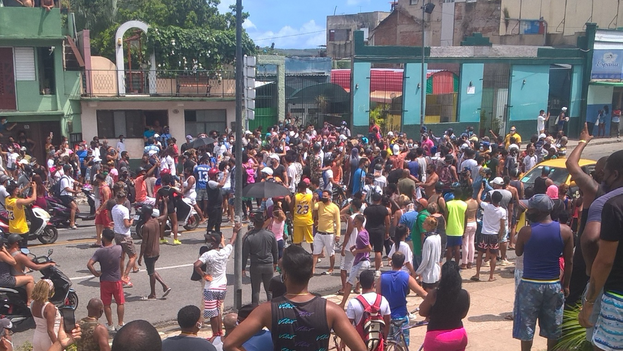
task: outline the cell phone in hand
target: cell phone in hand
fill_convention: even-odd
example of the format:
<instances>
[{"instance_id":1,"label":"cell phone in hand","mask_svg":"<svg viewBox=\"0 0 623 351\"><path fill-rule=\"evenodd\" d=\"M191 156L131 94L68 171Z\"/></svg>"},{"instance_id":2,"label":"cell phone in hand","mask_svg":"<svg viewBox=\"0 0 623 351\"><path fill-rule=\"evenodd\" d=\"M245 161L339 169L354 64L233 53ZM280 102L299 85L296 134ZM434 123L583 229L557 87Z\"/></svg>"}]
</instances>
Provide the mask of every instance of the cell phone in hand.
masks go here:
<instances>
[{"instance_id":1,"label":"cell phone in hand","mask_svg":"<svg viewBox=\"0 0 623 351\"><path fill-rule=\"evenodd\" d=\"M71 333L71 332L75 327L76 322L75 319L75 310L72 308L61 308L60 312L63 318L63 326L66 333Z\"/></svg>"}]
</instances>

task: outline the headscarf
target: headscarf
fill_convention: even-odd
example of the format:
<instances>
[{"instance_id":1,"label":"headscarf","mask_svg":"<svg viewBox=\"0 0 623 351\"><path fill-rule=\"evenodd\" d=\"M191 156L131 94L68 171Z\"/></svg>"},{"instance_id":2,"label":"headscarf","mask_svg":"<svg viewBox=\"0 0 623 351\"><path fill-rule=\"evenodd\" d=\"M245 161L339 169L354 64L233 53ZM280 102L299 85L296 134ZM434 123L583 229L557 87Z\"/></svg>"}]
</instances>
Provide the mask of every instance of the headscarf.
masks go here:
<instances>
[{"instance_id":1,"label":"headscarf","mask_svg":"<svg viewBox=\"0 0 623 351\"><path fill-rule=\"evenodd\" d=\"M553 201L554 200L559 198L559 190L557 186L555 185L551 185L547 188L546 193L546 195L550 197Z\"/></svg>"},{"instance_id":2,"label":"headscarf","mask_svg":"<svg viewBox=\"0 0 623 351\"><path fill-rule=\"evenodd\" d=\"M359 151L357 147L353 147L351 154L350 162L351 168L352 170L356 170L359 166L359 162L360 158L359 155Z\"/></svg>"}]
</instances>

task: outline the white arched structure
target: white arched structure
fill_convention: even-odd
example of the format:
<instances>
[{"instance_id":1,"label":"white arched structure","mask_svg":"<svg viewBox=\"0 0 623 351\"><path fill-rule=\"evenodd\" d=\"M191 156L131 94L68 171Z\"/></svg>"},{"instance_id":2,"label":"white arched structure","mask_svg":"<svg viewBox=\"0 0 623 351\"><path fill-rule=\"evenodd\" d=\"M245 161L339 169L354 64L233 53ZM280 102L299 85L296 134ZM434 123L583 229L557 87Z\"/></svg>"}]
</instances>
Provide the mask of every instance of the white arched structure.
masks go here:
<instances>
[{"instance_id":1,"label":"white arched structure","mask_svg":"<svg viewBox=\"0 0 623 351\"><path fill-rule=\"evenodd\" d=\"M117 29L114 43L116 50L116 63L118 79L118 94L121 96L125 96L126 92L125 79L124 52L123 37L126 31L131 28L137 28L146 33L148 32L149 25L140 21L133 20L124 23ZM156 75L155 54L152 52L150 56L150 70L148 80L149 78L149 91L150 95L156 93Z\"/></svg>"}]
</instances>

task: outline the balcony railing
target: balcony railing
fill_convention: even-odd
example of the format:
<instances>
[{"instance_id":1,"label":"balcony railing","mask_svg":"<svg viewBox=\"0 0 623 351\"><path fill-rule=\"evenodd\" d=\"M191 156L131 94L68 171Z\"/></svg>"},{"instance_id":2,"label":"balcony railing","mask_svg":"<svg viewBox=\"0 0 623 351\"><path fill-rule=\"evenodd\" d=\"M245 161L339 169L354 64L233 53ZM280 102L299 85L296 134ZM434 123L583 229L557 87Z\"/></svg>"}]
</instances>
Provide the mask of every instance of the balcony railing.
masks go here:
<instances>
[{"instance_id":1,"label":"balcony railing","mask_svg":"<svg viewBox=\"0 0 623 351\"><path fill-rule=\"evenodd\" d=\"M207 97L218 98L235 97L235 74L234 70L208 71L188 71L158 70L154 71L146 70L126 70L122 72L115 70L98 70L94 69L83 71L83 96L94 97L115 97L124 95L118 83L119 77L123 77L122 82L126 96L135 96L139 95L173 97Z\"/></svg>"}]
</instances>

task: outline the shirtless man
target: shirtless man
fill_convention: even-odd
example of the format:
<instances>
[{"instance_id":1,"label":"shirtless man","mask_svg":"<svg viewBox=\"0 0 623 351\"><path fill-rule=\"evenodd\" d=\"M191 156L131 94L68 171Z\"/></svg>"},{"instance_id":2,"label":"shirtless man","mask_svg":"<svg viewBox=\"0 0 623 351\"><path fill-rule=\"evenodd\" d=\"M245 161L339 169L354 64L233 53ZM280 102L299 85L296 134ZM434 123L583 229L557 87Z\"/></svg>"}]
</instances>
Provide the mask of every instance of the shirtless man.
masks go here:
<instances>
[{"instance_id":1,"label":"shirtless man","mask_svg":"<svg viewBox=\"0 0 623 351\"><path fill-rule=\"evenodd\" d=\"M54 7L54 0L42 0L41 3L41 7L45 8L48 12L49 11Z\"/></svg>"},{"instance_id":2,"label":"shirtless man","mask_svg":"<svg viewBox=\"0 0 623 351\"><path fill-rule=\"evenodd\" d=\"M439 180L439 178L435 171L433 166L430 164L427 168L426 173L426 182L416 182L416 186L420 186L424 188L425 194L429 197L435 194L435 186L436 184Z\"/></svg>"},{"instance_id":3,"label":"shirtless man","mask_svg":"<svg viewBox=\"0 0 623 351\"><path fill-rule=\"evenodd\" d=\"M56 264L52 262L42 264L38 264L33 262L28 256L21 252L19 245L19 243L23 238L18 234L10 234L7 240L7 247L8 251L15 260L16 261L16 265L12 267L12 276L24 276L26 268L39 271L40 270Z\"/></svg>"},{"instance_id":4,"label":"shirtless man","mask_svg":"<svg viewBox=\"0 0 623 351\"><path fill-rule=\"evenodd\" d=\"M25 7L34 7L34 3L33 0L15 0L24 6Z\"/></svg>"},{"instance_id":5,"label":"shirtless man","mask_svg":"<svg viewBox=\"0 0 623 351\"><path fill-rule=\"evenodd\" d=\"M478 208L478 201L476 200L477 194L475 198L473 195L470 199L466 200L467 208L465 215L466 221L465 232L463 236L462 247L462 260L461 269L471 269L474 261L475 245L475 236L477 228L477 223L476 216Z\"/></svg>"},{"instance_id":6,"label":"shirtless man","mask_svg":"<svg viewBox=\"0 0 623 351\"><path fill-rule=\"evenodd\" d=\"M504 176L503 178L505 189L511 192L512 196L511 205L512 203L512 211L509 207L509 214L508 212L509 222L510 225L509 230L510 236L508 244L508 249L514 249L514 243L513 238L515 234L517 219L518 215L517 214L518 209L522 206L518 206L520 198L518 189L511 185L511 178L508 176ZM503 259L506 259L506 252L507 248L506 246L501 250Z\"/></svg>"}]
</instances>

